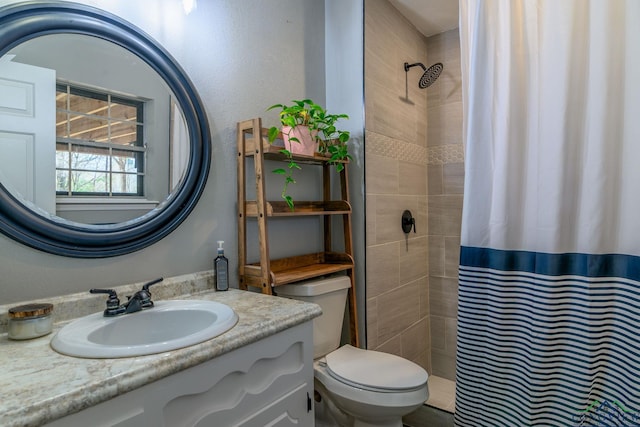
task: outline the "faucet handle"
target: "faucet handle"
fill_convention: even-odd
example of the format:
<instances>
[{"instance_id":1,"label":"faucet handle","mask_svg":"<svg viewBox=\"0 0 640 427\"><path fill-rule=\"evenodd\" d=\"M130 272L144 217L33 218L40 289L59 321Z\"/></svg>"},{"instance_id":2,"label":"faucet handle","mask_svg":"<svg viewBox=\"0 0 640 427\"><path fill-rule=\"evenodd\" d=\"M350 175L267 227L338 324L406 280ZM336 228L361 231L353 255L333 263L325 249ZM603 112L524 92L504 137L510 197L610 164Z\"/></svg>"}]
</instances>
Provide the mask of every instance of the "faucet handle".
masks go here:
<instances>
[{"instance_id":1,"label":"faucet handle","mask_svg":"<svg viewBox=\"0 0 640 427\"><path fill-rule=\"evenodd\" d=\"M99 289L93 288L88 291L92 294L109 294L109 297L107 301L107 305L108 307L113 305L118 306L120 303L119 299L115 290L107 289Z\"/></svg>"},{"instance_id":2,"label":"faucet handle","mask_svg":"<svg viewBox=\"0 0 640 427\"><path fill-rule=\"evenodd\" d=\"M147 291L149 291L149 287L153 285L163 281L163 277L161 277L159 278L154 280L147 283L143 285L142 290Z\"/></svg>"},{"instance_id":3,"label":"faucet handle","mask_svg":"<svg viewBox=\"0 0 640 427\"><path fill-rule=\"evenodd\" d=\"M137 311L141 309L150 308L155 305L151 299L152 294L149 290L149 287L162 281L164 281L162 277L144 284L141 290L137 292L132 296L128 297L129 301L127 304L127 308L128 312ZM131 308L128 307L131 305Z\"/></svg>"},{"instance_id":4,"label":"faucet handle","mask_svg":"<svg viewBox=\"0 0 640 427\"><path fill-rule=\"evenodd\" d=\"M92 294L108 294L109 296L106 302L106 308L104 312L104 316L114 316L120 314L124 312L124 308L120 306L120 301L115 290L109 289L98 289L94 288L89 291Z\"/></svg>"}]
</instances>

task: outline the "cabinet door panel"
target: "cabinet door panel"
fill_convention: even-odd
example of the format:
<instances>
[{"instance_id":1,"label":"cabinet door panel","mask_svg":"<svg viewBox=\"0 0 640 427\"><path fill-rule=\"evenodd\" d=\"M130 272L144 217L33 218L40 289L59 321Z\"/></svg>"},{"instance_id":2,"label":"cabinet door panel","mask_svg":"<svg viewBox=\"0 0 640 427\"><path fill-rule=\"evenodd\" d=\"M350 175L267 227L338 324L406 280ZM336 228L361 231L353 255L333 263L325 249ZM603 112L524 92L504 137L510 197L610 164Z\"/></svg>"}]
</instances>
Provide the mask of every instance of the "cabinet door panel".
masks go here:
<instances>
[{"instance_id":1,"label":"cabinet door panel","mask_svg":"<svg viewBox=\"0 0 640 427\"><path fill-rule=\"evenodd\" d=\"M237 424L237 427L248 427L263 426L267 427L314 426L313 411L308 411L308 403L307 384L303 384L281 398L273 402L255 414ZM197 427L204 427L211 424L202 424Z\"/></svg>"},{"instance_id":2,"label":"cabinet door panel","mask_svg":"<svg viewBox=\"0 0 640 427\"><path fill-rule=\"evenodd\" d=\"M312 321L304 323L149 384L48 424L52 427L84 427L88 426L105 427L169 427L294 426L313 427L314 409L308 410L308 395L313 394L312 339Z\"/></svg>"}]
</instances>

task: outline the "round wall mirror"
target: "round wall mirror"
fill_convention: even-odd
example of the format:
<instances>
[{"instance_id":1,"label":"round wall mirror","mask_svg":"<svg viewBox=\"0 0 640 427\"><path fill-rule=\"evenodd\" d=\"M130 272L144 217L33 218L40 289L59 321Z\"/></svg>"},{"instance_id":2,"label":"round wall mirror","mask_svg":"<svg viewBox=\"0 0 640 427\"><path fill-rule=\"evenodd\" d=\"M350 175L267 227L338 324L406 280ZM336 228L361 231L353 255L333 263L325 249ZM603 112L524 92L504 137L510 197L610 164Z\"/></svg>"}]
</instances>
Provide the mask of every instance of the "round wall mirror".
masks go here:
<instances>
[{"instance_id":1,"label":"round wall mirror","mask_svg":"<svg viewBox=\"0 0 640 427\"><path fill-rule=\"evenodd\" d=\"M26 2L0 8L0 231L11 238L37 249L58 255L88 258L116 256L139 250L161 239L177 227L194 208L204 188L210 165L210 133L204 108L193 85L176 61L152 38L121 18L92 7L68 2Z\"/></svg>"}]
</instances>

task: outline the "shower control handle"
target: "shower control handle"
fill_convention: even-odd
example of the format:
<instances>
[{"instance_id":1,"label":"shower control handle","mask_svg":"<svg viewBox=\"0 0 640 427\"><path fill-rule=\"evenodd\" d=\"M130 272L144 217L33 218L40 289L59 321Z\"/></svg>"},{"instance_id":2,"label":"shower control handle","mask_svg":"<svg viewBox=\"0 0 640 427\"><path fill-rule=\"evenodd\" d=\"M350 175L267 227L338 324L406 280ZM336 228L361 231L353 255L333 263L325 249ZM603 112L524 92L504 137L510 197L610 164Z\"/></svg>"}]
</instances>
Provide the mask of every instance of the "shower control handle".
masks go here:
<instances>
[{"instance_id":1,"label":"shower control handle","mask_svg":"<svg viewBox=\"0 0 640 427\"><path fill-rule=\"evenodd\" d=\"M402 221L401 219L402 229L405 234L406 234L410 233L412 228L413 228L414 233L416 233L416 229L415 220L412 215L412 214L409 210L405 210L402 215Z\"/></svg>"}]
</instances>

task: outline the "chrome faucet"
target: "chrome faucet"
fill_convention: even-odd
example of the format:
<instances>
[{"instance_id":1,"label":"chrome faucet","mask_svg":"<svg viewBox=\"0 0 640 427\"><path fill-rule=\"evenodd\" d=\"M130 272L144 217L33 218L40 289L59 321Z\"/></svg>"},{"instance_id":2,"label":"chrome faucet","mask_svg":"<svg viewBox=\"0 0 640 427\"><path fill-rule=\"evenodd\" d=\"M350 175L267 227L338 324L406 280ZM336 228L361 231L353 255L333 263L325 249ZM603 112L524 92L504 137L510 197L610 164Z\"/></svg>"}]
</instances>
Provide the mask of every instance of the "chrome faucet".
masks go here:
<instances>
[{"instance_id":1,"label":"chrome faucet","mask_svg":"<svg viewBox=\"0 0 640 427\"><path fill-rule=\"evenodd\" d=\"M149 291L149 287L162 281L164 278L159 278L143 285L142 289L131 296L128 296L128 301L121 305L119 299L115 290L109 289L90 289L89 292L93 294L104 293L110 295L106 303L107 307L104 311L104 317L111 317L131 313L154 307L154 303L151 299L151 292Z\"/></svg>"}]
</instances>

